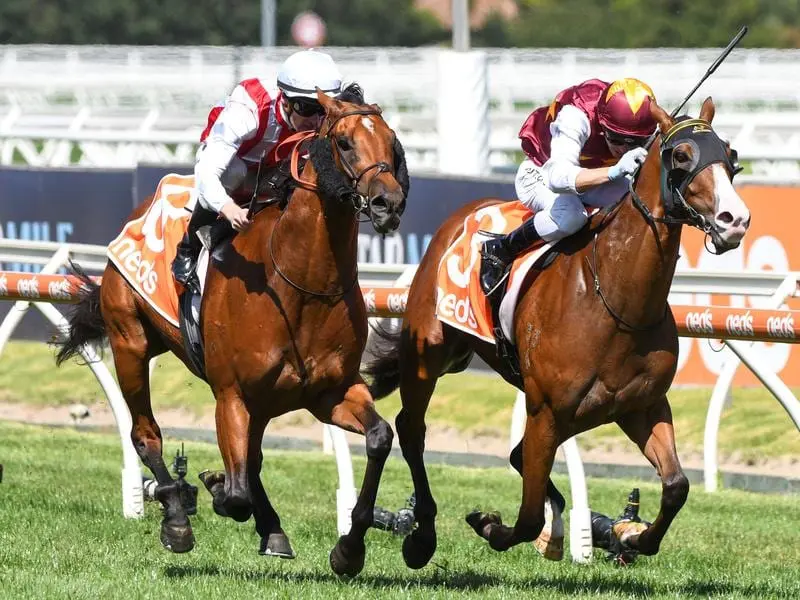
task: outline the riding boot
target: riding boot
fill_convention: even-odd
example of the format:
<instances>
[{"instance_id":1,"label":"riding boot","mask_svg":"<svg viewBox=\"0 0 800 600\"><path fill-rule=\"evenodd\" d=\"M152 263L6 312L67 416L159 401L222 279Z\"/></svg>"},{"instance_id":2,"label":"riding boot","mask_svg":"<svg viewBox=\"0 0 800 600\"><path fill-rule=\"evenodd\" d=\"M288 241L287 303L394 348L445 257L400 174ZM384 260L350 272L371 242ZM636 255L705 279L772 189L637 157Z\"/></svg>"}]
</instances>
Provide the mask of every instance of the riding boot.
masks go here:
<instances>
[{"instance_id":1,"label":"riding boot","mask_svg":"<svg viewBox=\"0 0 800 600\"><path fill-rule=\"evenodd\" d=\"M186 232L177 247L177 253L172 265L172 271L176 281L195 292L199 292L199 282L195 276L196 265L202 245L197 233L200 228L213 223L217 218L217 213L196 204Z\"/></svg>"},{"instance_id":2,"label":"riding boot","mask_svg":"<svg viewBox=\"0 0 800 600\"><path fill-rule=\"evenodd\" d=\"M484 242L481 252L482 258L481 262L480 279L481 286L485 294L489 295L498 289L510 271L510 267L515 257L521 254L536 242L542 239L535 227L533 218L529 218L509 234L495 237Z\"/></svg>"}]
</instances>

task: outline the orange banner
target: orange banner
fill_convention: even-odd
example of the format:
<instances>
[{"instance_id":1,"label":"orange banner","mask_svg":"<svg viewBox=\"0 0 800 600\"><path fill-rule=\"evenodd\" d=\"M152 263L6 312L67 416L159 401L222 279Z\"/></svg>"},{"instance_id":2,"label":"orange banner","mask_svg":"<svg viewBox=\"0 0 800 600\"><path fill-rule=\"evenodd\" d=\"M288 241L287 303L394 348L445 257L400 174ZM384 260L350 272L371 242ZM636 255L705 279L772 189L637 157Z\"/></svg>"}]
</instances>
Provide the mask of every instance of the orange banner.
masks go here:
<instances>
[{"instance_id":1,"label":"orange banner","mask_svg":"<svg viewBox=\"0 0 800 600\"><path fill-rule=\"evenodd\" d=\"M800 238L798 234L800 210L800 187L741 186L736 189L752 213L751 226L740 247L721 256L712 255L703 248L704 236L697 230L684 228L678 267L738 272L755 271L768 271L781 272L800 271ZM714 384L728 353L719 352L719 344L710 340L681 338L676 384ZM766 364L772 365L788 385L800 386L800 350L791 344L771 343L759 343L759 354ZM702 306L728 306L747 309L763 309L771 307L766 297L749 297L695 293L691 294L674 294L670 296L671 304ZM747 369L738 369L735 381L737 385L759 385L758 379ZM789 308L800 309L800 301L796 299L788 301Z\"/></svg>"}]
</instances>

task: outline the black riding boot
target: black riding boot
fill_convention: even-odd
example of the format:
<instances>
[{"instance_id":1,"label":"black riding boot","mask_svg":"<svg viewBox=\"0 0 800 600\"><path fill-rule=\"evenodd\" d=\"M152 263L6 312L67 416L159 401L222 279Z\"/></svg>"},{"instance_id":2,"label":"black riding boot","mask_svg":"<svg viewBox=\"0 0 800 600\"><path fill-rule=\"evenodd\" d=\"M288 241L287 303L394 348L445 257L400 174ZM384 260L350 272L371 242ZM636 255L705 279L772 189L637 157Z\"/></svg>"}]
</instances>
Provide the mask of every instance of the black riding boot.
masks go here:
<instances>
[{"instance_id":1,"label":"black riding boot","mask_svg":"<svg viewBox=\"0 0 800 600\"><path fill-rule=\"evenodd\" d=\"M483 243L481 254L482 258L481 262L480 279L482 290L488 295L494 292L504 280L515 257L527 250L531 245L542 239L534 227L534 218L529 218L517 228L506 235L500 235Z\"/></svg>"},{"instance_id":2,"label":"black riding boot","mask_svg":"<svg viewBox=\"0 0 800 600\"><path fill-rule=\"evenodd\" d=\"M217 218L217 213L203 207L198 203L195 207L188 225L187 231L177 247L177 253L172 265L172 270L175 280L194 291L199 292L199 283L195 275L196 264L202 245L197 233L200 227L212 224Z\"/></svg>"}]
</instances>

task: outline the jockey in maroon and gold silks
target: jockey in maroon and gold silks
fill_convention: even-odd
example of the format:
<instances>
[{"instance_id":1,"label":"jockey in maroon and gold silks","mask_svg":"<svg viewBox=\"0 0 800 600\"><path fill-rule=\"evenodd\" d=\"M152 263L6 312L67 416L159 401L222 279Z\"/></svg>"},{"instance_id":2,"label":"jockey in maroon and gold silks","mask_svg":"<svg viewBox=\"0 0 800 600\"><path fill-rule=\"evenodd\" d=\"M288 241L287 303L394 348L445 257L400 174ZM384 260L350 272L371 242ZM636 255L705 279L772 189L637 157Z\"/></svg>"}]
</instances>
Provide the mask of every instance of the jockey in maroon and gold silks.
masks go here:
<instances>
[{"instance_id":1,"label":"jockey in maroon and gold silks","mask_svg":"<svg viewBox=\"0 0 800 600\"><path fill-rule=\"evenodd\" d=\"M610 83L597 79L588 80L560 92L551 104L537 109L527 118L519 133L526 158L520 165L514 182L518 199L533 212L533 216L507 235L487 240L482 246L481 285L487 295L493 294L506 279L512 259L539 241L553 242L579 231L588 221L587 207L609 206L623 197L628 187L627 177L635 172L647 155L647 139L657 128L651 110L656 99L650 87L637 79L625 78Z\"/></svg>"},{"instance_id":2,"label":"jockey in maroon and gold silks","mask_svg":"<svg viewBox=\"0 0 800 600\"><path fill-rule=\"evenodd\" d=\"M603 93L609 88L609 83L595 78L566 89L558 94L550 105L541 107L532 112L523 125L519 133L523 152L538 166L542 166L550 157L551 125L564 105L574 106L586 114L591 126L591 133L581 152L579 165L586 168L593 168L612 165L618 160L611 154L602 132L596 109Z\"/></svg>"}]
</instances>

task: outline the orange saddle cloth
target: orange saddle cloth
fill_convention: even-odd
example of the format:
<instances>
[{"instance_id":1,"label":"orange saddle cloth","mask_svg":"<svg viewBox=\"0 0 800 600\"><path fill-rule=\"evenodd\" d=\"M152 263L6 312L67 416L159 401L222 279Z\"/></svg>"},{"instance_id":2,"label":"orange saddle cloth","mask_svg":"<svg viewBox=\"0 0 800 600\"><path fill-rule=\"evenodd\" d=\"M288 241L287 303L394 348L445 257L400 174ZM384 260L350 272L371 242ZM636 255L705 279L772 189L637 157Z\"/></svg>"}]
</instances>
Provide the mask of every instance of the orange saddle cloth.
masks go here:
<instances>
[{"instance_id":1,"label":"orange saddle cloth","mask_svg":"<svg viewBox=\"0 0 800 600\"><path fill-rule=\"evenodd\" d=\"M437 288L436 317L441 321L491 343L495 342L492 313L489 302L482 290L479 281L481 244L489 238L481 232L500 233L509 233L534 214L518 200L484 207L465 217L462 233L445 252L440 262L437 277ZM508 302L512 302L512 313L519 291L519 285L527 272L551 244L532 248L515 259L510 273L508 290L501 306L501 321L503 308ZM509 339L513 339L505 325L503 329Z\"/></svg>"},{"instance_id":2,"label":"orange saddle cloth","mask_svg":"<svg viewBox=\"0 0 800 600\"><path fill-rule=\"evenodd\" d=\"M120 234L108 247L107 255L132 287L162 316L175 326L179 326L178 315L178 295L179 287L172 275L171 266L177 252L177 246L187 229L192 210L196 201L194 177L169 174L162 178L158 185L153 202L143 215L127 223Z\"/></svg>"}]
</instances>

